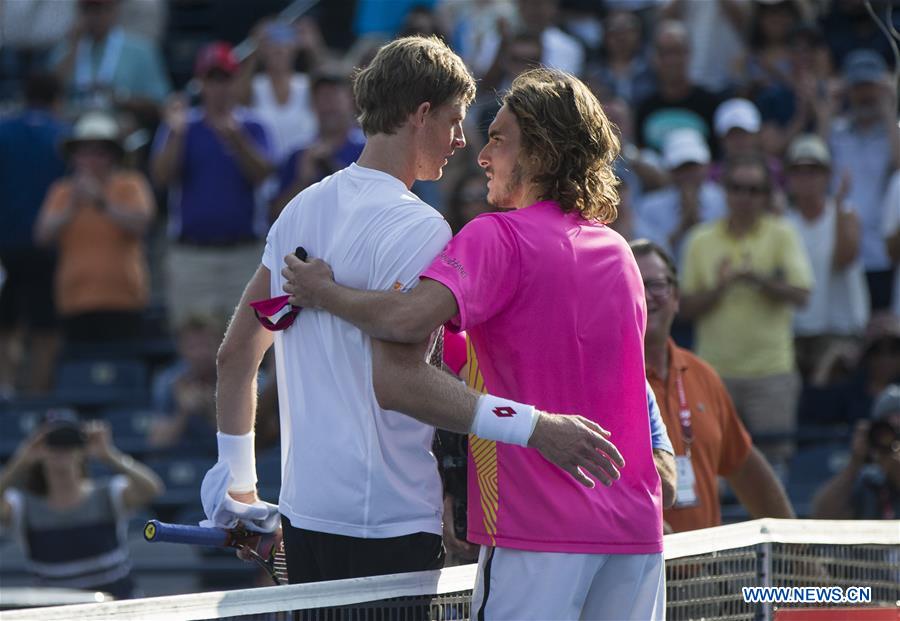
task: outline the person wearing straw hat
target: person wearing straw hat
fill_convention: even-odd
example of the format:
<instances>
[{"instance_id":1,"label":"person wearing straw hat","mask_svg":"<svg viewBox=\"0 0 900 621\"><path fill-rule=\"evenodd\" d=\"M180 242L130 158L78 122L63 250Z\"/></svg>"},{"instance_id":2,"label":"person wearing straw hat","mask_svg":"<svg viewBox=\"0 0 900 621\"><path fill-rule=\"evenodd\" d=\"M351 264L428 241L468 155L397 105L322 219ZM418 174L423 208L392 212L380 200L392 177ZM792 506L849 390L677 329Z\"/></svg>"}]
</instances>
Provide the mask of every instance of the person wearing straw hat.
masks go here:
<instances>
[{"instance_id":1,"label":"person wearing straw hat","mask_svg":"<svg viewBox=\"0 0 900 621\"><path fill-rule=\"evenodd\" d=\"M143 236L156 211L156 205L147 180L139 172L122 169L119 165L123 154L119 126L113 117L105 112L89 112L78 120L70 137L61 143L61 147L70 167L70 173L49 189L37 221L35 235L40 244L58 247L59 255L55 277L56 299L65 338L70 341L101 341L130 339L139 336L141 311L146 307L149 291Z\"/></svg>"}]
</instances>

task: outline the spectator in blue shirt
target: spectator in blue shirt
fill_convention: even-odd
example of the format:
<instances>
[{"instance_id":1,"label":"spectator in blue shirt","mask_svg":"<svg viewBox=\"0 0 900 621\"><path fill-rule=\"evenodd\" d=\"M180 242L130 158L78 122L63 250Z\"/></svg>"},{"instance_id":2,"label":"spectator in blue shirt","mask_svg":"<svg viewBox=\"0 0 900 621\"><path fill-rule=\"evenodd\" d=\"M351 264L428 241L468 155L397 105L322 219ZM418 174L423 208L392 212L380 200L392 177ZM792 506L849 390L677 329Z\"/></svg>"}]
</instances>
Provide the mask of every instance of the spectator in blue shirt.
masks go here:
<instances>
[{"instance_id":1,"label":"spectator in blue shirt","mask_svg":"<svg viewBox=\"0 0 900 621\"><path fill-rule=\"evenodd\" d=\"M5 273L5 281L0 289L0 400L12 395L16 370L12 355L12 346L17 330L23 327L30 342L28 346L30 367L21 375L28 380L25 388L30 394L49 391L58 345L57 326L53 297L54 252L37 248L33 240L33 228L47 190L66 170L57 146L66 128L57 115L62 88L54 75L37 73L26 79L24 86L26 105L23 111L0 122L0 222L0 265Z\"/></svg>"},{"instance_id":2,"label":"spectator in blue shirt","mask_svg":"<svg viewBox=\"0 0 900 621\"><path fill-rule=\"evenodd\" d=\"M236 107L236 75L238 63L229 44L218 42L203 48L196 59L195 74L201 83L201 106L191 110L181 98L173 98L167 106L164 122L159 129L152 149L151 170L157 183L169 189L170 234L173 242L168 254L170 315L176 326L193 313L228 315L240 297L244 286L258 265L262 251L262 238L267 226L265 204L257 191L272 171L269 140L262 125Z\"/></svg>"},{"instance_id":3,"label":"spectator in blue shirt","mask_svg":"<svg viewBox=\"0 0 900 621\"><path fill-rule=\"evenodd\" d=\"M356 161L365 145L365 136L355 123L353 97L348 80L344 77L322 74L312 80L312 103L319 130L318 135L312 142L296 150L288 156L279 171L279 192L271 207L273 220L293 197L310 185Z\"/></svg>"}]
</instances>

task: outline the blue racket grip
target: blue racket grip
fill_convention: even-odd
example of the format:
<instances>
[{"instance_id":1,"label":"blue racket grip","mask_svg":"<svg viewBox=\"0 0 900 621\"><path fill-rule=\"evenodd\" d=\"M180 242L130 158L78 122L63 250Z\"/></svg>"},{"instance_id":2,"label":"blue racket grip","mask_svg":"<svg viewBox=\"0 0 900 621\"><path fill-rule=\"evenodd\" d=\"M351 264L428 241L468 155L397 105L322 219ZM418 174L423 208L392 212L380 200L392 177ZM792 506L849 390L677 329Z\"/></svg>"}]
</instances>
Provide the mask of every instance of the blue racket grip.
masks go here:
<instances>
[{"instance_id":1,"label":"blue racket grip","mask_svg":"<svg viewBox=\"0 0 900 621\"><path fill-rule=\"evenodd\" d=\"M189 544L218 547L227 546L231 535L227 530L219 528L167 523L156 520L150 520L144 526L144 539L149 542L163 542Z\"/></svg>"}]
</instances>

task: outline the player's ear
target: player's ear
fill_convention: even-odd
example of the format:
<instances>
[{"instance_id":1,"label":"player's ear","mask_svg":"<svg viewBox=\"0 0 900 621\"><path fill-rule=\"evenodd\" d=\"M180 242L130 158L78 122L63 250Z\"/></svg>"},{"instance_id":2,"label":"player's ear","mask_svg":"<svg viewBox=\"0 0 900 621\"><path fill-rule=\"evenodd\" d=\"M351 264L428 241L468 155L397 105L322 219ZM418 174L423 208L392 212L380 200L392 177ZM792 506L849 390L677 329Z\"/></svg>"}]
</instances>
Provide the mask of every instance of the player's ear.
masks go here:
<instances>
[{"instance_id":1,"label":"player's ear","mask_svg":"<svg viewBox=\"0 0 900 621\"><path fill-rule=\"evenodd\" d=\"M411 116L411 119L413 126L419 128L423 126L428 115L432 110L431 102L422 102L416 109Z\"/></svg>"}]
</instances>

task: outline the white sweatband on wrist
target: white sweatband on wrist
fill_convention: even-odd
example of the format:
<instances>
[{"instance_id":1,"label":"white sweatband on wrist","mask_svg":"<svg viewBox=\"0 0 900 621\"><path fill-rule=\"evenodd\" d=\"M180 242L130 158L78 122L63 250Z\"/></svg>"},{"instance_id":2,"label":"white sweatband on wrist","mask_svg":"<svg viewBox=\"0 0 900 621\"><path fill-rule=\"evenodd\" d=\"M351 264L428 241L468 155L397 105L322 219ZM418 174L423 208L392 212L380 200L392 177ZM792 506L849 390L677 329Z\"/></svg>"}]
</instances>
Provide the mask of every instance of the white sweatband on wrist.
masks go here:
<instances>
[{"instance_id":1,"label":"white sweatband on wrist","mask_svg":"<svg viewBox=\"0 0 900 621\"><path fill-rule=\"evenodd\" d=\"M217 439L219 460L228 464L233 480L227 491L242 493L252 491L256 488L257 478L255 459L255 433L252 431L242 435L234 435L217 432Z\"/></svg>"},{"instance_id":2,"label":"white sweatband on wrist","mask_svg":"<svg viewBox=\"0 0 900 621\"><path fill-rule=\"evenodd\" d=\"M526 446L533 432L539 417L539 411L533 406L520 403L486 394L479 397L472 425L471 432L481 438L522 446Z\"/></svg>"}]
</instances>

